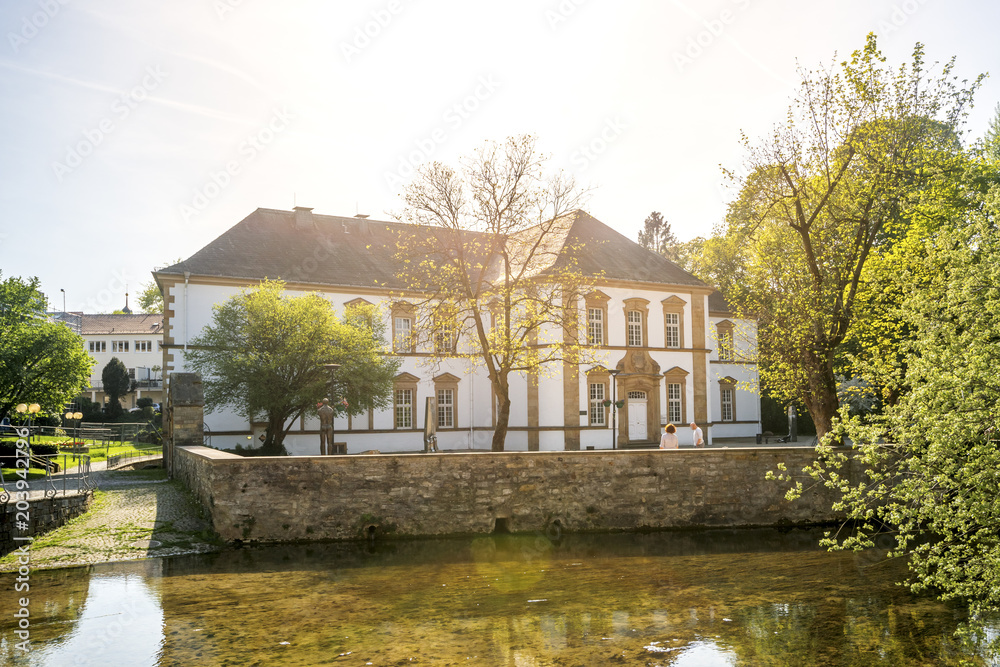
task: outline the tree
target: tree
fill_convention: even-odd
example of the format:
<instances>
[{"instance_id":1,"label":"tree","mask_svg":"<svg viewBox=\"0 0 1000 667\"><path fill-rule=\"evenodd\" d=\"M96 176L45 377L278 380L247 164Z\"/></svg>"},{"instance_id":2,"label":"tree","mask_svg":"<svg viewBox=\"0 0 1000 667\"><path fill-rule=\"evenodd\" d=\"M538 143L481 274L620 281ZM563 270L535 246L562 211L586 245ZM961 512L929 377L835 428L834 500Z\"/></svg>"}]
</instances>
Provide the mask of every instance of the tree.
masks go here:
<instances>
[{"instance_id":1,"label":"tree","mask_svg":"<svg viewBox=\"0 0 1000 667\"><path fill-rule=\"evenodd\" d=\"M139 296L138 302L140 307L144 313L163 313L163 296L158 285L154 281L150 281L142 286L142 291Z\"/></svg>"},{"instance_id":2,"label":"tree","mask_svg":"<svg viewBox=\"0 0 1000 667\"><path fill-rule=\"evenodd\" d=\"M952 74L953 59L934 77L925 70L922 45L916 44L911 62L894 71L886 67L873 33L862 50L830 71L802 72L801 93L788 113L788 121L755 147L744 137L747 154L746 177L730 176L741 188L727 215L727 246L740 268L735 293L729 295L743 314L758 318L762 378L781 400L802 400L812 417L820 436L830 431L838 406L835 362L857 316L858 298L866 291L865 268L870 259L906 235L907 225L927 207L922 199L940 192L934 186L956 176L965 167L958 136L964 112L982 78L959 86Z\"/></svg>"},{"instance_id":3,"label":"tree","mask_svg":"<svg viewBox=\"0 0 1000 667\"><path fill-rule=\"evenodd\" d=\"M338 319L331 304L317 292L295 297L285 295L283 281L265 281L253 289L247 289L213 308L213 319L191 343L196 347L187 354L192 368L203 376L207 412L213 412L228 406L252 422L263 416L268 422L262 454L285 454L283 440L298 417L315 413L316 405L330 390L331 373L323 365L335 363L342 365L337 374L337 395L331 405L340 413L360 414L370 409L382 409L390 404L392 382L399 366L398 360L384 356L384 322L372 308L351 307ZM348 406L336 401L345 398Z\"/></svg>"},{"instance_id":4,"label":"tree","mask_svg":"<svg viewBox=\"0 0 1000 667\"><path fill-rule=\"evenodd\" d=\"M102 385L108 400L108 417L117 418L122 412L120 399L132 391L132 382L125 364L114 356L102 370Z\"/></svg>"},{"instance_id":5,"label":"tree","mask_svg":"<svg viewBox=\"0 0 1000 667\"><path fill-rule=\"evenodd\" d=\"M83 339L62 324L45 320L46 301L38 286L38 279L9 278L0 282L0 416L11 414L15 406L21 403L38 403L44 411L53 414L61 413L63 405L72 400L88 386L92 360L84 349Z\"/></svg>"},{"instance_id":6,"label":"tree","mask_svg":"<svg viewBox=\"0 0 1000 667\"><path fill-rule=\"evenodd\" d=\"M837 428L854 439L857 456L868 472L860 483L842 472L848 457L824 446L818 465L806 470L816 479L844 493L841 506L857 527L827 541L840 548L865 548L882 531L892 532L897 540L892 555L905 555L915 578L909 583L915 591L935 591L944 598L970 601L974 615L1000 611L1000 507L996 500L1000 495L1000 382L996 373L1000 360L1000 191L995 187L977 210L925 240L924 266L917 267L916 286L903 303L903 314L913 334L905 352L906 372L899 402L872 419L845 418Z\"/></svg>"},{"instance_id":7,"label":"tree","mask_svg":"<svg viewBox=\"0 0 1000 667\"><path fill-rule=\"evenodd\" d=\"M672 231L670 223L664 219L659 212L654 211L644 220L644 228L639 232L638 239L639 244L648 249L664 256L673 261L677 261L676 247L680 242Z\"/></svg>"},{"instance_id":8,"label":"tree","mask_svg":"<svg viewBox=\"0 0 1000 667\"><path fill-rule=\"evenodd\" d=\"M437 360L461 356L484 365L499 405L491 449L503 452L511 406L510 374L542 372L553 364L579 365L587 353L579 343L577 306L588 287L573 258L579 250L566 240L574 217L568 215L579 207L584 193L563 175L545 176L544 157L537 152L534 137L524 136L486 144L456 170L437 162L422 167L405 192L405 220L423 226L400 234L398 254L402 268L397 277L407 288L399 297L416 299L417 322L415 343L425 343Z\"/></svg>"}]
</instances>

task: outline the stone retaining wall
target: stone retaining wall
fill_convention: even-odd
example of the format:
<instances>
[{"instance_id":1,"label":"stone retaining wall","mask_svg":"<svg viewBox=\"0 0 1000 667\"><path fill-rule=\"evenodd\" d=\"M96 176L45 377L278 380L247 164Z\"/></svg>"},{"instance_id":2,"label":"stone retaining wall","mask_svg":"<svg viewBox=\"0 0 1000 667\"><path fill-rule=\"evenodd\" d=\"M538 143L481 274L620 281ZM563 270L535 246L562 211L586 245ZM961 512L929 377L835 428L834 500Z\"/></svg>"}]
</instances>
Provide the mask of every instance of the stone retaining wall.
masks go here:
<instances>
[{"instance_id":1,"label":"stone retaining wall","mask_svg":"<svg viewBox=\"0 0 1000 667\"><path fill-rule=\"evenodd\" d=\"M68 521L86 512L89 508L93 498L93 492L50 498L41 498L28 501L28 509L17 509L16 492L11 492L11 498L3 507L3 521L0 525L0 555L6 554L25 542L14 542L14 536L21 537L27 536L36 537L63 525ZM25 513L28 518L28 527L27 531L17 527L24 518Z\"/></svg>"},{"instance_id":2,"label":"stone retaining wall","mask_svg":"<svg viewBox=\"0 0 1000 667\"><path fill-rule=\"evenodd\" d=\"M701 527L786 525L830 522L843 518L829 509L834 498L827 489L814 488L792 504L783 499L788 483L766 481L765 474L783 462L789 471L798 471L816 457L813 448L773 448L688 450L478 453L246 458L203 447L177 447L173 475L186 484L211 514L215 530L226 540L292 541L297 540L357 539L372 534L405 537L491 533L500 525L513 532L550 530L555 526L571 532Z\"/></svg>"}]
</instances>

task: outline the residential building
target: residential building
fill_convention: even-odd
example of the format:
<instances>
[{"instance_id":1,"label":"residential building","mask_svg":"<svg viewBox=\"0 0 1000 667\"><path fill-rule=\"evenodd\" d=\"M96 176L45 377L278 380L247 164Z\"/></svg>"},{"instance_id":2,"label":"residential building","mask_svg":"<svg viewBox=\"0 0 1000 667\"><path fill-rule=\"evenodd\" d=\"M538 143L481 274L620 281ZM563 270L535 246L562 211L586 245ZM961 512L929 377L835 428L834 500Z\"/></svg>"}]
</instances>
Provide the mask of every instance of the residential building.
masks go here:
<instances>
[{"instance_id":1,"label":"residential building","mask_svg":"<svg viewBox=\"0 0 1000 667\"><path fill-rule=\"evenodd\" d=\"M753 323L735 319L715 290L662 256L646 250L581 210L568 216L562 247L586 247L577 261L580 272L593 278L594 289L578 304L579 340L585 340L598 362L511 376L511 414L505 447L509 450L553 450L654 445L668 420L682 426L697 420L709 441L754 436L760 429L759 400L753 382L756 373L748 352L755 346ZM185 356L190 342L212 319L212 307L267 278L284 280L288 294L319 292L341 312L347 304L363 302L379 305L386 314L390 348L403 360L389 409L335 420L336 440L348 442L349 450L411 451L421 449L427 397L433 398L438 441L442 449L489 449L496 419L496 399L483 368L463 359L435 358L432 352L464 343L436 336L426 349L413 342L416 323L414 300L396 297L405 287L397 278L396 242L402 229L413 230L413 225L316 214L301 206L291 212L259 208L188 259L153 273L164 295L162 366L167 373L189 371ZM263 427L223 409L205 415L214 447L232 447L258 436ZM304 418L294 424L284 444L293 455L318 453L318 418ZM690 444L689 429L681 429L681 445ZM615 413L606 403L620 399L623 407ZM721 334L725 349L714 344Z\"/></svg>"},{"instance_id":2,"label":"residential building","mask_svg":"<svg viewBox=\"0 0 1000 667\"><path fill-rule=\"evenodd\" d=\"M89 388L85 392L91 400L103 404L106 400L102 385L102 372L112 358L117 357L127 368L131 379L135 381L135 390L122 400L124 409L135 407L138 399L144 397L151 398L155 404L163 401L162 361L163 319L162 314L87 314L79 313L80 329L85 349L96 362L92 371Z\"/></svg>"}]
</instances>

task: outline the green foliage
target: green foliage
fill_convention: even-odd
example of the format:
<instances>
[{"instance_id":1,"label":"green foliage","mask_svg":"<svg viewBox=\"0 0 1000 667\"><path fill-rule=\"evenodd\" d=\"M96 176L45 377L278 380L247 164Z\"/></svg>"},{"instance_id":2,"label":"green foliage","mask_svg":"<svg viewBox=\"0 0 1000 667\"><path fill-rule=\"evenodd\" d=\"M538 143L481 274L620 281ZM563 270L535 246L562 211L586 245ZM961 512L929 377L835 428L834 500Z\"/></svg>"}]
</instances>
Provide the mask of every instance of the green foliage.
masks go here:
<instances>
[{"instance_id":1,"label":"green foliage","mask_svg":"<svg viewBox=\"0 0 1000 667\"><path fill-rule=\"evenodd\" d=\"M745 140L748 156L745 177L736 179L741 192L728 211L725 240L717 241L722 275L715 280L744 315L758 317L761 377L780 401L803 401L822 436L830 430L838 407L836 367L850 333L866 306L878 309L877 283L866 269L878 257L890 257L894 247L915 228L932 229L936 221L925 216L962 203L952 183L967 163L956 134L979 81L956 83L950 62L934 77L925 70L922 45L916 45L911 62L894 71L886 66L872 34L864 49L854 52L851 59L828 71L802 72L801 91L784 125L755 147ZM887 271L894 265L887 260L878 265Z\"/></svg>"},{"instance_id":2,"label":"green foliage","mask_svg":"<svg viewBox=\"0 0 1000 667\"><path fill-rule=\"evenodd\" d=\"M109 417L113 419L121 415L122 411L120 399L131 391L131 380L126 367L122 361L116 357L112 357L102 371L102 385L108 400L107 412Z\"/></svg>"},{"instance_id":3,"label":"green foliage","mask_svg":"<svg viewBox=\"0 0 1000 667\"><path fill-rule=\"evenodd\" d=\"M163 295L158 285L153 281L149 281L142 286L142 290L139 296L138 303L143 313L163 313Z\"/></svg>"},{"instance_id":4,"label":"green foliage","mask_svg":"<svg viewBox=\"0 0 1000 667\"><path fill-rule=\"evenodd\" d=\"M829 543L847 549L868 547L880 530L893 530L897 540L895 554L908 556L914 576L911 587L970 602L975 613L1000 611L1000 503L1000 378L996 371L1000 364L1000 192L995 190L968 220L957 219L953 228L942 229L924 241L923 264L915 269L923 277L903 303L903 312L913 333L905 351L906 370L899 401L882 415L867 421L849 417L845 409L838 431L851 437L857 445L857 455L870 472L861 484L844 474L846 456L824 447L820 463L806 472L843 493L842 507L860 526L854 534L829 539Z\"/></svg>"},{"instance_id":5,"label":"green foliage","mask_svg":"<svg viewBox=\"0 0 1000 667\"><path fill-rule=\"evenodd\" d=\"M63 325L47 321L44 317L47 302L38 288L38 279L9 278L0 282L0 416L13 415L13 408L20 403L39 403L44 413L61 414L63 405L73 399L88 386L92 360L84 349L82 338Z\"/></svg>"},{"instance_id":6,"label":"green foliage","mask_svg":"<svg viewBox=\"0 0 1000 667\"><path fill-rule=\"evenodd\" d=\"M283 440L295 420L303 414L313 414L317 402L329 394L331 374L323 365L336 363L342 366L336 374L336 391L331 404L338 412L356 414L390 405L392 382L399 365L399 361L384 356L384 322L375 310L367 309L348 309L343 319L338 319L330 302L315 292L292 298L284 294L284 282L264 281L257 288L245 290L213 308L213 320L191 344L196 347L187 354L192 368L203 375L207 411L212 412L228 406L252 422L264 416L268 423L265 441L260 451L265 454L284 453ZM344 397L350 405L346 408L338 402Z\"/></svg>"},{"instance_id":7,"label":"green foliage","mask_svg":"<svg viewBox=\"0 0 1000 667\"><path fill-rule=\"evenodd\" d=\"M664 219L659 212L654 211L644 220L644 228L638 233L638 241L640 245L669 259L676 262L677 254L674 248L680 243L672 231L670 223Z\"/></svg>"}]
</instances>

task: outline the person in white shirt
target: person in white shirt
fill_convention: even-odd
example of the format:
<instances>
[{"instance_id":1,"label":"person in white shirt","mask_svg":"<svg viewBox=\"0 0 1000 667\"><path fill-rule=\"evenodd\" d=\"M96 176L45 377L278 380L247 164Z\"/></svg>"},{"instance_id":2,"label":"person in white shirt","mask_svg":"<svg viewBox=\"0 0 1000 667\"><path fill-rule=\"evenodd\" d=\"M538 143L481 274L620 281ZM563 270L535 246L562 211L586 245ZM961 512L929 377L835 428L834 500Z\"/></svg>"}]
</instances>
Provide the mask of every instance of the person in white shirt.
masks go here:
<instances>
[{"instance_id":1,"label":"person in white shirt","mask_svg":"<svg viewBox=\"0 0 1000 667\"><path fill-rule=\"evenodd\" d=\"M661 437L659 448L662 449L679 449L679 439L676 433L676 427L671 423L664 427L664 433Z\"/></svg>"},{"instance_id":2,"label":"person in white shirt","mask_svg":"<svg viewBox=\"0 0 1000 667\"><path fill-rule=\"evenodd\" d=\"M700 448L704 446L703 432L701 428L694 422L689 425L693 432L693 445Z\"/></svg>"}]
</instances>

